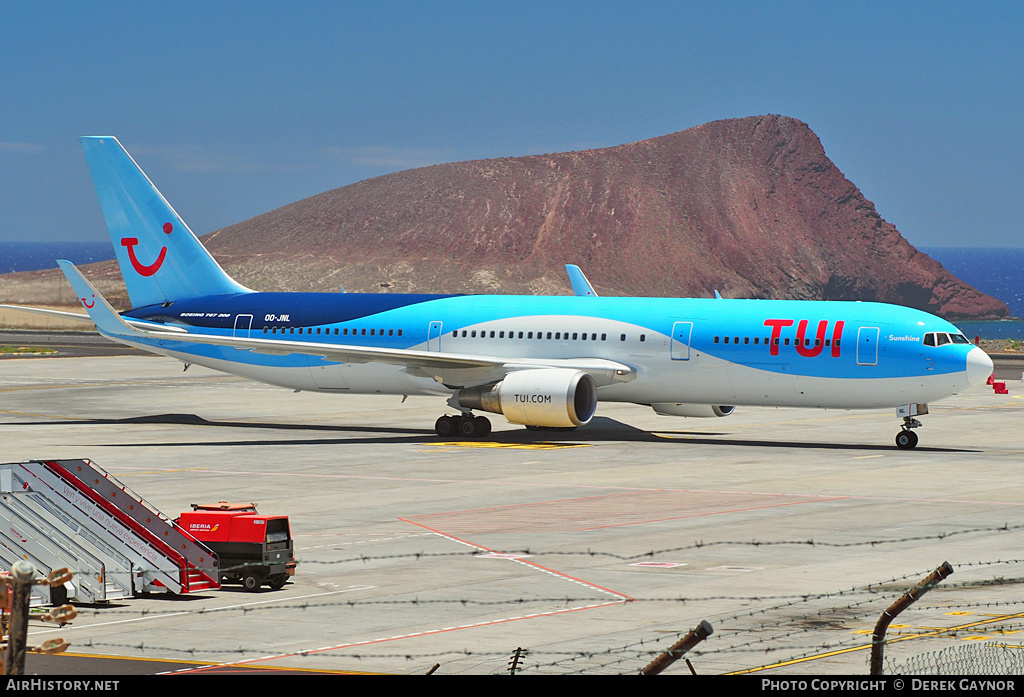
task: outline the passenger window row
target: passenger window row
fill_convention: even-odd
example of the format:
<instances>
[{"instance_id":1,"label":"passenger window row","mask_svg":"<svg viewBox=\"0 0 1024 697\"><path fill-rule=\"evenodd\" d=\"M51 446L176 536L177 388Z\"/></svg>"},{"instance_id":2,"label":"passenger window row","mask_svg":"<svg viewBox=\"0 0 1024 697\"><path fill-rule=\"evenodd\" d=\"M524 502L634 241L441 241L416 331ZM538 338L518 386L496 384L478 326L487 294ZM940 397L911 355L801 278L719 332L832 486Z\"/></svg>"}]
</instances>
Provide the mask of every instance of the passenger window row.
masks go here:
<instances>
[{"instance_id":1,"label":"passenger window row","mask_svg":"<svg viewBox=\"0 0 1024 697\"><path fill-rule=\"evenodd\" d=\"M489 330L461 330L461 337L466 338L533 339L541 340L608 341L608 333L568 332L548 332ZM292 327L274 327L264 326L262 330L264 334L330 335L337 336L403 336L403 329L366 328ZM456 330L450 333L452 338L460 337L460 331ZM620 342L627 341L627 336L624 332L619 337ZM638 336L640 342L646 342L646 333ZM716 344L719 337L715 337Z\"/></svg>"},{"instance_id":2,"label":"passenger window row","mask_svg":"<svg viewBox=\"0 0 1024 697\"><path fill-rule=\"evenodd\" d=\"M517 331L489 330L461 330L461 338L531 339L544 340L552 340L607 341L607 334L603 333L571 332L549 332ZM451 338L459 338L460 330L456 330L451 333ZM626 342L627 334L620 334L619 341ZM639 339L642 343L646 340L646 334L641 334Z\"/></svg>"},{"instance_id":3,"label":"passenger window row","mask_svg":"<svg viewBox=\"0 0 1024 697\"><path fill-rule=\"evenodd\" d=\"M718 344L719 343L730 344L759 345L770 345L771 341L770 337L764 337L763 341L758 337L753 337L752 341L750 337L727 336L723 337L715 336L712 343ZM819 339L804 338L803 346L808 347L821 345L822 341ZM789 346L791 342L790 338L781 338L782 345ZM831 346L831 339L824 339L824 346L828 347ZM774 345L780 345L780 338L774 338ZM834 343L837 347L841 346L841 342L838 340ZM792 344L797 346L797 341L793 340Z\"/></svg>"},{"instance_id":4,"label":"passenger window row","mask_svg":"<svg viewBox=\"0 0 1024 697\"><path fill-rule=\"evenodd\" d=\"M264 334L286 334L327 335L342 336L385 336L385 331L387 336L403 336L403 329L365 328L358 329L340 328L329 328L315 327L315 333L313 327L266 327L262 328Z\"/></svg>"}]
</instances>

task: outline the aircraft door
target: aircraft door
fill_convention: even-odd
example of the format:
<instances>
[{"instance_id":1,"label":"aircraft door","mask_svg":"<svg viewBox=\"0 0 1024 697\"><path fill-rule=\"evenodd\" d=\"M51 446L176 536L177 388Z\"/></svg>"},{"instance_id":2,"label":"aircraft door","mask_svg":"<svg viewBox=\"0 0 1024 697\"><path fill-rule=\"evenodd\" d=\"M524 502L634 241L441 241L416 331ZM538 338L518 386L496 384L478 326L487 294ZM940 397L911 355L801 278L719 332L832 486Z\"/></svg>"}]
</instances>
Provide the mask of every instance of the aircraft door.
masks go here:
<instances>
[{"instance_id":1,"label":"aircraft door","mask_svg":"<svg viewBox=\"0 0 1024 697\"><path fill-rule=\"evenodd\" d=\"M235 318L233 337L249 338L253 316L250 314L238 314Z\"/></svg>"},{"instance_id":2,"label":"aircraft door","mask_svg":"<svg viewBox=\"0 0 1024 697\"><path fill-rule=\"evenodd\" d=\"M674 323L673 327L671 343L671 358L674 360L689 360L690 356L690 347L692 336L693 326L693 322L682 321Z\"/></svg>"},{"instance_id":3,"label":"aircraft door","mask_svg":"<svg viewBox=\"0 0 1024 697\"><path fill-rule=\"evenodd\" d=\"M428 328L427 351L434 352L440 352L440 342L442 331L442 321L432 321Z\"/></svg>"},{"instance_id":4,"label":"aircraft door","mask_svg":"<svg viewBox=\"0 0 1024 697\"><path fill-rule=\"evenodd\" d=\"M880 330L876 327L862 327L858 330L857 361L857 365L877 365L878 359L878 345Z\"/></svg>"}]
</instances>

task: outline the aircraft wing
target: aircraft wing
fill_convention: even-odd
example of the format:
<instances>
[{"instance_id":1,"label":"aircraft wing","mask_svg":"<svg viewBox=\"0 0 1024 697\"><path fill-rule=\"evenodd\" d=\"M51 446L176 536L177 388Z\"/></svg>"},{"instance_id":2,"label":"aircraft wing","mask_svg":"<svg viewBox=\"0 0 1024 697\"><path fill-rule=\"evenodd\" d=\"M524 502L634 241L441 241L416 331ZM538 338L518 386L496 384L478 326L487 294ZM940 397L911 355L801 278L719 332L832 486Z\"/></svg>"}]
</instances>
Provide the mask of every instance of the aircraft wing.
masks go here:
<instances>
[{"instance_id":1,"label":"aircraft wing","mask_svg":"<svg viewBox=\"0 0 1024 697\"><path fill-rule=\"evenodd\" d=\"M275 339L221 336L153 323L135 326L117 313L74 265L67 261L57 261L85 307L100 333L112 339L173 350L173 343L193 343L222 346L272 355L303 354L343 363L359 363L374 362L403 366L412 374L422 377L430 377L447 386L461 387L499 380L511 371L551 367L569 368L583 371L593 376L598 385L627 382L637 377L635 369L623 363L599 358L551 359L519 359L402 349L394 349Z\"/></svg>"}]
</instances>

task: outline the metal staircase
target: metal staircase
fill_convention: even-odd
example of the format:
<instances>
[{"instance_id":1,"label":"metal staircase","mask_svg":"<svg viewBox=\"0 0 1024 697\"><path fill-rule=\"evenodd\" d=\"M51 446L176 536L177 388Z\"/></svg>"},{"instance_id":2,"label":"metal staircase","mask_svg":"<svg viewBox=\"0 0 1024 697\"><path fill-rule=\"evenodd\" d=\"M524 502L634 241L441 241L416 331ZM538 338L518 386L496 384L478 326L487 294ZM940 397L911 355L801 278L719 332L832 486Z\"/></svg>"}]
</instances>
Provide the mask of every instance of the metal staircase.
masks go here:
<instances>
[{"instance_id":1,"label":"metal staircase","mask_svg":"<svg viewBox=\"0 0 1024 697\"><path fill-rule=\"evenodd\" d=\"M19 559L29 559L44 573L67 565L76 575L58 594L83 602L107 602L146 592L191 593L219 588L219 561L213 552L93 462L84 459L0 464L0 558L8 567ZM65 601L45 587L37 587L33 600L36 605Z\"/></svg>"}]
</instances>

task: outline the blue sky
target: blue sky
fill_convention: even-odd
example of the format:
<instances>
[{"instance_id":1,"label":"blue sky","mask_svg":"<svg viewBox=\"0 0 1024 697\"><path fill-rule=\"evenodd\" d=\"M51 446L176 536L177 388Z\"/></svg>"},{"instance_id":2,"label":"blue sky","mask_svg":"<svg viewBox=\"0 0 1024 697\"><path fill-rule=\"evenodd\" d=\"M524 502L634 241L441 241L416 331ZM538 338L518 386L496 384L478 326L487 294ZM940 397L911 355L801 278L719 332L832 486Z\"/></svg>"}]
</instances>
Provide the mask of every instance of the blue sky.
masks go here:
<instances>
[{"instance_id":1,"label":"blue sky","mask_svg":"<svg viewBox=\"0 0 1024 697\"><path fill-rule=\"evenodd\" d=\"M1024 246L1024 115L1024 2L557 2L448 2L444 1L250 2L62 2L6 3L0 39L0 240L104 240L107 234L77 136L116 134L195 232L204 234L307 196L393 171L442 162L604 147L655 137L722 118L777 113L804 120L817 133L832 160L915 246Z\"/></svg>"}]
</instances>

